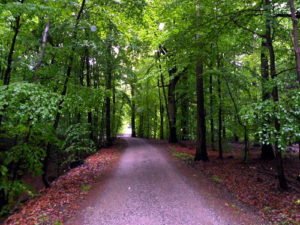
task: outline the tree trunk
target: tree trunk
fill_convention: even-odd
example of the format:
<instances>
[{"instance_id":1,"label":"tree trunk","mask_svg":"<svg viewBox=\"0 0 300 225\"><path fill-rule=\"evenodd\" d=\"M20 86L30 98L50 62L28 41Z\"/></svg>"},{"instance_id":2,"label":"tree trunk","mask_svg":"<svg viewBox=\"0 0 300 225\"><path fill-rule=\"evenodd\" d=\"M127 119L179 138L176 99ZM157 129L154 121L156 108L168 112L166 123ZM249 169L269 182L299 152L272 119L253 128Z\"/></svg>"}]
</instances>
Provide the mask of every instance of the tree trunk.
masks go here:
<instances>
[{"instance_id":1,"label":"tree trunk","mask_svg":"<svg viewBox=\"0 0 300 225\"><path fill-rule=\"evenodd\" d=\"M99 137L98 147L100 148L101 147L105 144L105 138L104 140L105 132L105 119L106 107L106 103L104 102L102 107L101 114L100 130Z\"/></svg>"},{"instance_id":2,"label":"tree trunk","mask_svg":"<svg viewBox=\"0 0 300 225\"><path fill-rule=\"evenodd\" d=\"M133 83L131 86L131 98L132 96L131 103L131 124L132 132L131 136L134 137L136 137L136 127L135 123L136 115L136 109L135 98L134 100L135 96L135 91Z\"/></svg>"},{"instance_id":3,"label":"tree trunk","mask_svg":"<svg viewBox=\"0 0 300 225\"><path fill-rule=\"evenodd\" d=\"M49 31L50 27L50 22L47 22L44 30L42 36L42 40L40 54L39 59L36 65L34 66L33 70L36 71L41 67L44 59L45 52L47 41Z\"/></svg>"},{"instance_id":4,"label":"tree trunk","mask_svg":"<svg viewBox=\"0 0 300 225\"><path fill-rule=\"evenodd\" d=\"M270 92L266 90L266 84L269 80L269 65L268 58L266 54L266 51L268 51L267 44L265 40L262 41L261 58L261 65L262 85L262 100L265 101L271 98L272 97ZM275 157L272 145L270 144L264 144L262 145L261 154L261 159L266 160L273 160ZM268 135L266 132L262 135Z\"/></svg>"},{"instance_id":5,"label":"tree trunk","mask_svg":"<svg viewBox=\"0 0 300 225\"><path fill-rule=\"evenodd\" d=\"M297 13L294 0L289 0L289 4L291 13L293 28L292 37L293 35L293 44L295 53L296 61L296 69L298 81L300 84L300 54L299 37L299 31L298 22Z\"/></svg>"},{"instance_id":6,"label":"tree trunk","mask_svg":"<svg viewBox=\"0 0 300 225\"><path fill-rule=\"evenodd\" d=\"M228 91L229 95L232 101L235 111L235 115L237 120L241 127L243 127L244 133L244 160L242 161L246 162L248 158L249 146L249 139L247 125L243 123L238 112L238 105L235 100L233 95L229 86L229 83L225 76L224 75L225 82L226 80L226 84Z\"/></svg>"},{"instance_id":7,"label":"tree trunk","mask_svg":"<svg viewBox=\"0 0 300 225\"><path fill-rule=\"evenodd\" d=\"M10 82L12 67L14 51L15 51L15 47L17 39L17 37L19 33L21 25L20 20L21 20L21 16L17 16L15 19L14 33L12 41L8 55L7 59L7 63L6 68L4 72L3 80L3 84L8 86ZM3 116L1 113L0 118L0 126L1 128L3 117ZM2 109L4 112L7 107L7 105ZM22 3L25 1L23 0L20 2Z\"/></svg>"},{"instance_id":8,"label":"tree trunk","mask_svg":"<svg viewBox=\"0 0 300 225\"><path fill-rule=\"evenodd\" d=\"M164 107L162 98L160 89L160 85L159 78L157 82L158 84L158 88L159 100L160 108L159 106L160 118L160 138L161 140L164 139Z\"/></svg>"},{"instance_id":9,"label":"tree trunk","mask_svg":"<svg viewBox=\"0 0 300 225\"><path fill-rule=\"evenodd\" d=\"M222 123L222 100L221 87L221 83L220 74L218 77L218 96L219 100L218 113L218 142L219 158L222 159L223 159L223 154L222 137L223 126Z\"/></svg>"},{"instance_id":10,"label":"tree trunk","mask_svg":"<svg viewBox=\"0 0 300 225\"><path fill-rule=\"evenodd\" d=\"M142 138L144 137L144 113L143 112L140 114L139 123L138 136Z\"/></svg>"},{"instance_id":11,"label":"tree trunk","mask_svg":"<svg viewBox=\"0 0 300 225\"><path fill-rule=\"evenodd\" d=\"M106 109L105 113L106 123L105 121L106 127L106 146L111 146L112 144L111 124L111 106L112 78L112 69L113 71L112 64L112 43L110 39L110 37L108 37L106 49L107 59L107 64L105 82L106 93L105 102L105 109Z\"/></svg>"},{"instance_id":12,"label":"tree trunk","mask_svg":"<svg viewBox=\"0 0 300 225\"><path fill-rule=\"evenodd\" d=\"M249 140L248 131L246 126L242 127L244 128L244 157L243 161L246 162L248 161L249 151Z\"/></svg>"},{"instance_id":13,"label":"tree trunk","mask_svg":"<svg viewBox=\"0 0 300 225\"><path fill-rule=\"evenodd\" d=\"M149 90L150 86L149 81L148 79L145 87L146 91L145 96L146 94L146 106L144 122L145 122L144 127L144 129L145 133L144 131L145 136L147 139L150 138L150 114L149 97Z\"/></svg>"},{"instance_id":14,"label":"tree trunk","mask_svg":"<svg viewBox=\"0 0 300 225\"><path fill-rule=\"evenodd\" d=\"M184 140L189 140L189 135L190 137L189 130L189 104L188 91L187 91L189 87L188 84L188 80L187 73L184 73L182 77L182 82L183 90L186 90L181 98L181 139Z\"/></svg>"},{"instance_id":15,"label":"tree trunk","mask_svg":"<svg viewBox=\"0 0 300 225\"><path fill-rule=\"evenodd\" d=\"M208 161L208 156L206 146L206 130L205 115L204 94L204 89L203 68L203 63L199 60L196 65L196 83L197 103L197 133L196 148L196 152L194 160L197 161L201 160L206 161Z\"/></svg>"},{"instance_id":16,"label":"tree trunk","mask_svg":"<svg viewBox=\"0 0 300 225\"><path fill-rule=\"evenodd\" d=\"M276 63L275 52L273 47L272 30L272 22L267 14L266 23L266 39L267 47L269 51L270 61L270 71L271 77L274 81L277 75L276 70ZM281 149L279 149L277 138L274 145L276 154L277 164L279 165L277 166L278 176L280 188L284 190L288 189L288 187L286 179L284 173L283 161L282 156ZM279 100L278 86L275 84L272 91L272 97L275 104L278 104ZM275 124L275 129L277 134L280 134L280 128L281 130L279 118L275 117L274 126ZM270 0L265 0L265 4L267 9L269 9L271 4Z\"/></svg>"},{"instance_id":17,"label":"tree trunk","mask_svg":"<svg viewBox=\"0 0 300 225\"><path fill-rule=\"evenodd\" d=\"M18 16L14 19L16 19L14 29L14 34L11 45L10 50L8 54L7 60L7 64L6 69L4 75L3 84L5 85L9 85L10 81L11 73L12 69L13 55L14 54L17 37L19 33L21 25L20 22L21 18L22 17ZM23 1L22 2L23 4Z\"/></svg>"},{"instance_id":18,"label":"tree trunk","mask_svg":"<svg viewBox=\"0 0 300 225\"><path fill-rule=\"evenodd\" d=\"M86 65L85 61L85 57L83 56L81 56L80 61L80 68L78 72L79 79L79 83L83 88L84 84L84 73L85 63ZM77 123L81 123L81 113L79 110L77 113Z\"/></svg>"},{"instance_id":19,"label":"tree trunk","mask_svg":"<svg viewBox=\"0 0 300 225\"><path fill-rule=\"evenodd\" d=\"M226 130L225 115L223 113L223 109L222 112L222 139L225 140L226 140L227 136L225 135L227 135Z\"/></svg>"},{"instance_id":20,"label":"tree trunk","mask_svg":"<svg viewBox=\"0 0 300 225\"><path fill-rule=\"evenodd\" d=\"M175 92L176 86L178 79L178 75L175 75L177 71L176 67L173 68L169 70L169 75L170 79L168 87L168 103L169 123L169 142L172 143L177 143L178 141L177 137L176 122L176 99Z\"/></svg>"},{"instance_id":21,"label":"tree trunk","mask_svg":"<svg viewBox=\"0 0 300 225\"><path fill-rule=\"evenodd\" d=\"M117 136L117 132L118 126L116 115L116 88L115 79L112 75L112 103L111 107L112 109L111 124L111 128L112 132L111 134L112 138L116 137Z\"/></svg>"},{"instance_id":22,"label":"tree trunk","mask_svg":"<svg viewBox=\"0 0 300 225\"><path fill-rule=\"evenodd\" d=\"M7 195L3 189L0 189L0 210L4 209L2 208L6 206L7 206L8 202Z\"/></svg>"},{"instance_id":23,"label":"tree trunk","mask_svg":"<svg viewBox=\"0 0 300 225\"><path fill-rule=\"evenodd\" d=\"M213 103L213 77L214 76L210 75L209 80L209 85L210 101L210 129L211 137L210 135L211 148L214 149L215 149L214 143L215 141L214 136L215 138L214 133L214 125L213 108L214 104Z\"/></svg>"},{"instance_id":24,"label":"tree trunk","mask_svg":"<svg viewBox=\"0 0 300 225\"><path fill-rule=\"evenodd\" d=\"M85 50L85 56L86 72L86 79L87 87L90 88L92 87L91 82L91 74L89 58L89 52L87 47ZM90 125L91 132L90 133L90 138L92 141L94 136L93 131L93 115L91 111L89 111L88 114L88 122Z\"/></svg>"}]
</instances>

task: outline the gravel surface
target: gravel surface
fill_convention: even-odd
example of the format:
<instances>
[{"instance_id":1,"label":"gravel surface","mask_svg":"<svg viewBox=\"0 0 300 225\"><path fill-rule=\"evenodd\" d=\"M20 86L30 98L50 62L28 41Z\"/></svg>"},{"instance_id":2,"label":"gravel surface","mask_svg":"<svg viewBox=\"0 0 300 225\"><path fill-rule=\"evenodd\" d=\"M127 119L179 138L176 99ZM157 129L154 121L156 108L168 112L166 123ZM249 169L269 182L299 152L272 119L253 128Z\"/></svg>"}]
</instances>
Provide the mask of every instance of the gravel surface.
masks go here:
<instances>
[{"instance_id":1,"label":"gravel surface","mask_svg":"<svg viewBox=\"0 0 300 225\"><path fill-rule=\"evenodd\" d=\"M207 194L199 193L199 189L195 188L188 182L186 177L181 174L171 160L158 148L141 139L133 138L126 138L128 145L121 158L119 165L110 178L106 180L99 190L95 190L90 193L90 198L78 215L66 223L70 225L125 225L129 224L140 225L199 225L222 224L233 225L250 224L265 224L255 213L237 209L229 206L228 199L219 196L213 197L206 197Z\"/></svg>"}]
</instances>

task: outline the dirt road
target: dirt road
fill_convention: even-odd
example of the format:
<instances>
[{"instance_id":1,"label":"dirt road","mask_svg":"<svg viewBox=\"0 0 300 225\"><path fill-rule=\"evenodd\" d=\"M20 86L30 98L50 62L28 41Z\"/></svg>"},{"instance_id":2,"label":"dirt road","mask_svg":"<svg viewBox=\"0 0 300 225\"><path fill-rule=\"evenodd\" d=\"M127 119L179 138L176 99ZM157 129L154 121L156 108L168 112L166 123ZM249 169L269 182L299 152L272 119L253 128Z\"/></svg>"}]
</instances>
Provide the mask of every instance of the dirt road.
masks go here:
<instances>
[{"instance_id":1,"label":"dirt road","mask_svg":"<svg viewBox=\"0 0 300 225\"><path fill-rule=\"evenodd\" d=\"M141 139L133 138L125 138L128 143L128 147L126 148L117 168L110 178L105 181L100 190L94 189L90 194L88 202L79 214L65 224L80 225L128 225L184 225L239 224L265 224L256 213L246 208L237 207L235 202L222 195L214 193L213 189L208 188L205 181L202 182L206 187L202 190L194 186L187 177L183 175L169 158L158 148ZM198 177L201 187L201 179L206 179Z\"/></svg>"}]
</instances>

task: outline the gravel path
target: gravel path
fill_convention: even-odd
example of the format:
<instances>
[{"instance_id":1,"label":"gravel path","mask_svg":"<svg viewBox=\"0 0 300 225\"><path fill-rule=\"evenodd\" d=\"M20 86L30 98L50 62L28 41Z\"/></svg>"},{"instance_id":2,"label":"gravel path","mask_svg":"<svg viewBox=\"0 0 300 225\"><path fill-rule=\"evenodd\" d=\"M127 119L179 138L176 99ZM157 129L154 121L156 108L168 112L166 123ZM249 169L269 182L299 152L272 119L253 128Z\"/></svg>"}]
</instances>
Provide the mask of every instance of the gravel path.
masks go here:
<instances>
[{"instance_id":1,"label":"gravel path","mask_svg":"<svg viewBox=\"0 0 300 225\"><path fill-rule=\"evenodd\" d=\"M210 195L201 192L187 181L187 178L178 171L172 160L169 160L161 150L148 143L144 140L135 138L126 138L128 145L119 163L118 167L111 177L102 184L100 190L95 190L90 193L90 199L88 203L76 217L65 224L74 225L134 225L184 225L237 224L264 224L256 214L247 210L238 210L233 207L228 207L229 203L227 198L218 196Z\"/></svg>"}]
</instances>

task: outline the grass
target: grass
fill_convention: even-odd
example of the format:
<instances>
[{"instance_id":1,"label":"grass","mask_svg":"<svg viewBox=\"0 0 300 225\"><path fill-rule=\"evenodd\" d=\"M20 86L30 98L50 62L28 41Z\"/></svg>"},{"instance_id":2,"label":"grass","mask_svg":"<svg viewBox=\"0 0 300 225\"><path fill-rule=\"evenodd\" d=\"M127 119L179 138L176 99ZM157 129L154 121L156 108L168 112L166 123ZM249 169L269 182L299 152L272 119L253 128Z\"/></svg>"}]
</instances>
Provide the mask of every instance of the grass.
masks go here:
<instances>
[{"instance_id":1,"label":"grass","mask_svg":"<svg viewBox=\"0 0 300 225\"><path fill-rule=\"evenodd\" d=\"M49 222L49 217L46 215L41 215L39 219L39 223L37 224L43 224Z\"/></svg>"},{"instance_id":2,"label":"grass","mask_svg":"<svg viewBox=\"0 0 300 225\"><path fill-rule=\"evenodd\" d=\"M193 156L187 153L179 152L173 152L172 155L177 158L183 160L193 160Z\"/></svg>"},{"instance_id":3,"label":"grass","mask_svg":"<svg viewBox=\"0 0 300 225\"><path fill-rule=\"evenodd\" d=\"M223 180L219 177L217 175L213 175L211 178L214 182L219 183L223 183Z\"/></svg>"},{"instance_id":4,"label":"grass","mask_svg":"<svg viewBox=\"0 0 300 225\"><path fill-rule=\"evenodd\" d=\"M81 185L81 191L86 192L87 192L91 189L91 185L86 184L82 184L84 185Z\"/></svg>"}]
</instances>

